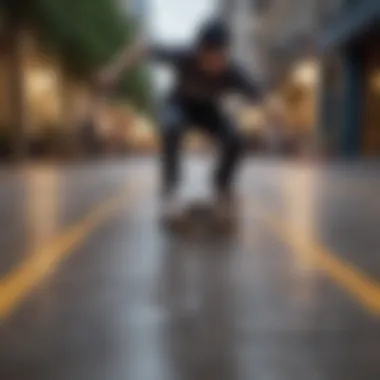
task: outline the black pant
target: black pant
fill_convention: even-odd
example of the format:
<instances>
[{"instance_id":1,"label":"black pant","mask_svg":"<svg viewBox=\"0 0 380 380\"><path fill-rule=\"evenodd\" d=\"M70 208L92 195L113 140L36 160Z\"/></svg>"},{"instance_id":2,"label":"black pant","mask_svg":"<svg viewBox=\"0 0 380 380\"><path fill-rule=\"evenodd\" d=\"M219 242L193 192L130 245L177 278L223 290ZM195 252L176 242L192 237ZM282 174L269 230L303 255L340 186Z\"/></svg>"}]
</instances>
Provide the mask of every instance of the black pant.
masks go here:
<instances>
[{"instance_id":1,"label":"black pant","mask_svg":"<svg viewBox=\"0 0 380 380\"><path fill-rule=\"evenodd\" d=\"M215 189L219 192L230 192L236 167L242 154L243 148L242 140L235 125L215 107L199 107L179 105L172 101L164 107L161 119L162 143L162 152L163 178L164 192L170 192L175 188L179 180L180 174L180 168L179 155L182 139L189 127L196 127L210 135L217 141L220 149L221 157L214 178L214 183Z\"/></svg>"}]
</instances>

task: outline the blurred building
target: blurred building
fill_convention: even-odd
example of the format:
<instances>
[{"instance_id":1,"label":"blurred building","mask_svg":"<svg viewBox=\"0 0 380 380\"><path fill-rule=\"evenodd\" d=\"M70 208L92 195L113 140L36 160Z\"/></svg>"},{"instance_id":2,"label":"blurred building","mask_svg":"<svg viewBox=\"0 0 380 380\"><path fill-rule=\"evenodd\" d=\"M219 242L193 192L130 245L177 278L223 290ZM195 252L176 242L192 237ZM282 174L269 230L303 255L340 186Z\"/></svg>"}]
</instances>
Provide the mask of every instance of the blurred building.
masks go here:
<instances>
[{"instance_id":1,"label":"blurred building","mask_svg":"<svg viewBox=\"0 0 380 380\"><path fill-rule=\"evenodd\" d=\"M254 25L253 21L254 9L253 4L251 0L223 0L222 5L222 15L224 19L230 27L233 34L233 56L252 73L257 73L261 67L258 63L259 57L256 53L254 41Z\"/></svg>"},{"instance_id":2,"label":"blurred building","mask_svg":"<svg viewBox=\"0 0 380 380\"><path fill-rule=\"evenodd\" d=\"M317 22L315 11L315 0L234 0L225 0L224 16L235 31L235 55L246 63L250 64L252 71L260 81L267 83L268 87L273 89L271 94L285 104L284 124L281 129L288 135L301 136L311 140L315 133L316 125L316 104L317 98L316 83L318 79L318 64L316 59L315 42L313 38L316 34Z\"/></svg>"},{"instance_id":3,"label":"blurred building","mask_svg":"<svg viewBox=\"0 0 380 380\"><path fill-rule=\"evenodd\" d=\"M284 125L289 135L305 144L313 140L316 132L317 120L316 112L317 104L318 60L316 56L316 49L315 38L317 27L317 21L315 11L315 0L261 0L256 2L257 6L255 10L255 41L261 60L262 70L268 83L274 92L272 95L279 97L284 104Z\"/></svg>"},{"instance_id":4,"label":"blurred building","mask_svg":"<svg viewBox=\"0 0 380 380\"><path fill-rule=\"evenodd\" d=\"M125 151L128 147L127 141L128 131L136 125L135 120L137 118L125 102L113 103L98 95L87 80L71 76L59 57L45 51L31 30L25 30L19 36L20 42L19 78L22 91L20 95L22 101L11 96L14 85L11 69L15 63L7 51L0 52L0 155L8 155L12 147L15 132L22 134L21 138L27 142L25 149L33 156L50 155L71 155L92 150L97 155L100 151L111 152L118 152ZM20 124L21 120L23 127L16 131L14 126Z\"/></svg>"},{"instance_id":5,"label":"blurred building","mask_svg":"<svg viewBox=\"0 0 380 380\"><path fill-rule=\"evenodd\" d=\"M31 154L34 150L61 149L78 131L80 124L83 120L91 102L91 89L87 84L71 77L64 68L63 62L52 53L47 53L42 47L32 31L25 29L18 34L18 53L17 60L5 47L0 53L0 132L3 146L7 144L9 149L17 132L28 144L26 148ZM22 90L17 96L13 95L15 86ZM15 66L19 68L15 77ZM16 79L20 84L16 85ZM19 126L16 130L15 126Z\"/></svg>"},{"instance_id":6,"label":"blurred building","mask_svg":"<svg viewBox=\"0 0 380 380\"><path fill-rule=\"evenodd\" d=\"M321 95L320 122L322 138L328 142L330 148L345 155L352 156L364 155L371 156L380 156L380 56L379 52L380 40L380 2L376 0L354 0L326 1L319 0L319 9L320 45L322 49L321 70Z\"/></svg>"},{"instance_id":7,"label":"blurred building","mask_svg":"<svg viewBox=\"0 0 380 380\"><path fill-rule=\"evenodd\" d=\"M234 55L253 69L252 71L269 79L280 72L286 65L294 61L296 54L300 53L301 45L309 43L309 39L315 29L316 22L314 9L316 0L289 0L285 1L277 0L223 0L223 16L229 24L234 33Z\"/></svg>"},{"instance_id":8,"label":"blurred building","mask_svg":"<svg viewBox=\"0 0 380 380\"><path fill-rule=\"evenodd\" d=\"M290 132L310 140L318 140L323 148L328 152L339 155L379 155L380 151L379 113L380 89L380 60L378 50L380 39L380 0L255 0L248 2L244 0L224 0L224 14L236 31L236 55L241 56L253 57L255 70L269 83L273 84L274 94L282 99L286 106L286 124Z\"/></svg>"}]
</instances>

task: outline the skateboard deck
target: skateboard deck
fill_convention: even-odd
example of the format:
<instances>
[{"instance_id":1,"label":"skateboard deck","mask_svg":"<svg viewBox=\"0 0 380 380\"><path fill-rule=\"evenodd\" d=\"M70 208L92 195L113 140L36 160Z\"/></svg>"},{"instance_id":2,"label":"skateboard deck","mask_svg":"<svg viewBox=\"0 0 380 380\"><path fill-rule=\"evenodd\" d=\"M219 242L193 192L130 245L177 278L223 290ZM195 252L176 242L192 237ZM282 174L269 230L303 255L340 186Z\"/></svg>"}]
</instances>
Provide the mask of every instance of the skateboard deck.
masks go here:
<instances>
[{"instance_id":1,"label":"skateboard deck","mask_svg":"<svg viewBox=\"0 0 380 380\"><path fill-rule=\"evenodd\" d=\"M204 201L194 201L186 204L178 215L170 220L166 220L165 224L168 229L173 232L196 234L205 234L216 233L225 234L233 232L236 225L236 219L234 215L228 218L224 218L222 219L218 216L213 203Z\"/></svg>"}]
</instances>

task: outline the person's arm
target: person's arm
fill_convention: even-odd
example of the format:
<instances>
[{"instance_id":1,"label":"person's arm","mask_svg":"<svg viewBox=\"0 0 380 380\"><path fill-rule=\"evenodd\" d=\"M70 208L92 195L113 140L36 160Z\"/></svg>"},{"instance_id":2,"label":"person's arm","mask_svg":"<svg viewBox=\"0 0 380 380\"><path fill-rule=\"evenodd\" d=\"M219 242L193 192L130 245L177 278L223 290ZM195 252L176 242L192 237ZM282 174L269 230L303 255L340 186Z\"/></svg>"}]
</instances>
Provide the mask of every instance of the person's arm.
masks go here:
<instances>
[{"instance_id":1,"label":"person's arm","mask_svg":"<svg viewBox=\"0 0 380 380\"><path fill-rule=\"evenodd\" d=\"M272 99L268 96L269 90L268 86L265 87L252 79L250 75L243 69L238 67L233 67L232 72L231 78L233 87L240 92L250 100L254 105L260 104L266 116L268 121L272 124L282 124L284 117L284 111L281 103Z\"/></svg>"},{"instance_id":2,"label":"person's arm","mask_svg":"<svg viewBox=\"0 0 380 380\"><path fill-rule=\"evenodd\" d=\"M139 39L131 46L129 45L121 50L111 61L107 66L100 71L100 81L106 85L115 83L123 72L131 68L137 64L142 60L146 58L151 58L159 62L160 62L172 65L180 65L182 61L183 57L185 57L186 53L184 49L161 46L155 45L151 45L143 39Z\"/></svg>"},{"instance_id":3,"label":"person's arm","mask_svg":"<svg viewBox=\"0 0 380 380\"><path fill-rule=\"evenodd\" d=\"M153 60L157 62L175 66L181 65L184 60L188 55L187 49L179 47L165 46L156 44L150 46L149 51L149 57Z\"/></svg>"},{"instance_id":4,"label":"person's arm","mask_svg":"<svg viewBox=\"0 0 380 380\"><path fill-rule=\"evenodd\" d=\"M148 54L148 46L143 39L140 39L131 45L129 44L116 54L106 66L102 68L98 74L100 84L106 86L112 86L118 80L120 76L124 71L129 69L136 65L141 60Z\"/></svg>"},{"instance_id":5,"label":"person's arm","mask_svg":"<svg viewBox=\"0 0 380 380\"><path fill-rule=\"evenodd\" d=\"M264 97L264 91L262 87L255 81L251 77L244 69L238 66L232 66L230 73L230 79L232 88L237 91L246 97L251 101L256 103L263 101Z\"/></svg>"}]
</instances>

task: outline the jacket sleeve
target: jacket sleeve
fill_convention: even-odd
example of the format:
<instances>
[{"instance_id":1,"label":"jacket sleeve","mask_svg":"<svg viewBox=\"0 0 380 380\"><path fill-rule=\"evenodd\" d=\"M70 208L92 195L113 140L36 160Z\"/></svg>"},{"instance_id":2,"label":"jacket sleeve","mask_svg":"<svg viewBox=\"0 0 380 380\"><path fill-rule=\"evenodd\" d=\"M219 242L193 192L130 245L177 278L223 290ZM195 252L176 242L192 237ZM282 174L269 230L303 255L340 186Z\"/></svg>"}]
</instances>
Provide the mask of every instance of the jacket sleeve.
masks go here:
<instances>
[{"instance_id":1,"label":"jacket sleeve","mask_svg":"<svg viewBox=\"0 0 380 380\"><path fill-rule=\"evenodd\" d=\"M186 57L187 53L185 49L174 47L169 47L157 45L152 45L149 49L149 56L152 60L160 63L167 64L174 66L180 65Z\"/></svg>"},{"instance_id":2,"label":"jacket sleeve","mask_svg":"<svg viewBox=\"0 0 380 380\"><path fill-rule=\"evenodd\" d=\"M234 90L239 92L243 95L255 101L259 102L263 99L264 93L263 88L259 84L259 83L252 79L250 75L243 68L236 66L232 66L230 74L230 80L231 86Z\"/></svg>"}]
</instances>

